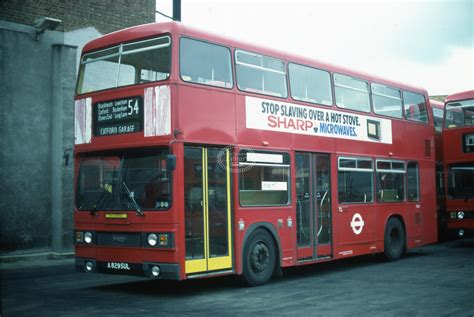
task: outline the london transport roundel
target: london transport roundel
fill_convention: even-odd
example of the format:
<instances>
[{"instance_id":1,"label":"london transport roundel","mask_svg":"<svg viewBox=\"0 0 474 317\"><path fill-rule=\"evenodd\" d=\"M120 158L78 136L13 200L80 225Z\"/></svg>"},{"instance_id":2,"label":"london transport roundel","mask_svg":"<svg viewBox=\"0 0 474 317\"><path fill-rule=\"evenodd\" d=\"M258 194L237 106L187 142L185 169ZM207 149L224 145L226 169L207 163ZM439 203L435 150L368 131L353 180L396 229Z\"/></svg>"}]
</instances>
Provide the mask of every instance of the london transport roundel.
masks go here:
<instances>
[{"instance_id":1,"label":"london transport roundel","mask_svg":"<svg viewBox=\"0 0 474 317\"><path fill-rule=\"evenodd\" d=\"M352 218L352 220L350 224L354 233L357 235L359 235L362 231L365 223L364 222L361 215L359 213L355 213Z\"/></svg>"}]
</instances>

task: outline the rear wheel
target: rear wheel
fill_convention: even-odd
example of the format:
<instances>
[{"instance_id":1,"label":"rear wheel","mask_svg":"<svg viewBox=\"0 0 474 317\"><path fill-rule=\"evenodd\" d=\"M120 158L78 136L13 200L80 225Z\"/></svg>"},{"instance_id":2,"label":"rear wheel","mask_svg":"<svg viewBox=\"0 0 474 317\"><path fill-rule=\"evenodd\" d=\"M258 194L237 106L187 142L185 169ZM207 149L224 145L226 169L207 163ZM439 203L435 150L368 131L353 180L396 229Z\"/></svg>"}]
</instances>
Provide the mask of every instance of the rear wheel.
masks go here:
<instances>
[{"instance_id":1,"label":"rear wheel","mask_svg":"<svg viewBox=\"0 0 474 317\"><path fill-rule=\"evenodd\" d=\"M258 229L250 235L244 248L243 269L243 275L248 284L255 286L265 284L271 278L275 268L276 260L276 248L273 239L266 230Z\"/></svg>"},{"instance_id":2,"label":"rear wheel","mask_svg":"<svg viewBox=\"0 0 474 317\"><path fill-rule=\"evenodd\" d=\"M395 218L390 218L387 223L385 230L384 241L384 253L386 258L390 261L395 261L399 259L403 254L405 250L406 240L405 231L403 226L399 219Z\"/></svg>"}]
</instances>

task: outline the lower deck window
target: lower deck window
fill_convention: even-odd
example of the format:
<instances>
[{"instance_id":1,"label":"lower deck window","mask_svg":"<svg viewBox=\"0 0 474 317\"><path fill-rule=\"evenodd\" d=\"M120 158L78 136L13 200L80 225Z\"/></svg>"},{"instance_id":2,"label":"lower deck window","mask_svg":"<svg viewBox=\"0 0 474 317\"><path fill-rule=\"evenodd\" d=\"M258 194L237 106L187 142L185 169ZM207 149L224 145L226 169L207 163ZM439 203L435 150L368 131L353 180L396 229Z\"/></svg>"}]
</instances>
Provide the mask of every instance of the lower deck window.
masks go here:
<instances>
[{"instance_id":1,"label":"lower deck window","mask_svg":"<svg viewBox=\"0 0 474 317\"><path fill-rule=\"evenodd\" d=\"M465 163L461 164L449 165L448 176L448 197L455 199L472 199L474 196L474 163Z\"/></svg>"},{"instance_id":2,"label":"lower deck window","mask_svg":"<svg viewBox=\"0 0 474 317\"><path fill-rule=\"evenodd\" d=\"M408 201L419 201L419 182L420 184L419 178L418 163L416 162L408 162L407 169L407 195Z\"/></svg>"},{"instance_id":3,"label":"lower deck window","mask_svg":"<svg viewBox=\"0 0 474 317\"><path fill-rule=\"evenodd\" d=\"M147 150L122 153L115 153L108 155L90 155L82 159L77 179L76 194L76 205L79 210L117 210L121 211L142 209L147 210L168 210L171 205L171 171L166 170L166 156L169 150Z\"/></svg>"},{"instance_id":4,"label":"lower deck window","mask_svg":"<svg viewBox=\"0 0 474 317\"><path fill-rule=\"evenodd\" d=\"M399 202L405 200L405 162L393 161L377 160L377 171L376 175L377 183L377 200L380 202Z\"/></svg>"},{"instance_id":5,"label":"lower deck window","mask_svg":"<svg viewBox=\"0 0 474 317\"><path fill-rule=\"evenodd\" d=\"M283 205L289 204L289 155L285 153L283 154L243 151L239 154L242 160L239 165L241 171L239 185L239 190L240 204L243 206Z\"/></svg>"},{"instance_id":6,"label":"lower deck window","mask_svg":"<svg viewBox=\"0 0 474 317\"><path fill-rule=\"evenodd\" d=\"M366 203L373 202L373 162L371 159L361 158L346 158L340 157L338 164L338 195L340 203Z\"/></svg>"}]
</instances>

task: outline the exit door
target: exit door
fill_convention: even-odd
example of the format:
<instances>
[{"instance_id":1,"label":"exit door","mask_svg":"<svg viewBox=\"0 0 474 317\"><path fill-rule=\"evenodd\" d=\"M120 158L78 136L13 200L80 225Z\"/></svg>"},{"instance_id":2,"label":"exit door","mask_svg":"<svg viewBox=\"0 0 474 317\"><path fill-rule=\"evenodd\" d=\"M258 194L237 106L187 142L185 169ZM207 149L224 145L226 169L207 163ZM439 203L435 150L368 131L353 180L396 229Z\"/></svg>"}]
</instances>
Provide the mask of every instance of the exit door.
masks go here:
<instances>
[{"instance_id":1,"label":"exit door","mask_svg":"<svg viewBox=\"0 0 474 317\"><path fill-rule=\"evenodd\" d=\"M230 154L229 149L185 146L184 158L185 241L186 253L185 270L186 274L201 273L218 270L228 269L232 267L231 229L230 176L229 168Z\"/></svg>"},{"instance_id":2,"label":"exit door","mask_svg":"<svg viewBox=\"0 0 474 317\"><path fill-rule=\"evenodd\" d=\"M331 228L331 193L330 170L330 156L326 154L302 153L296 153L295 157L296 161L296 190L297 198L296 202L297 242L298 246L297 251L298 260L301 261L328 257L332 255L331 246L332 241Z\"/></svg>"}]
</instances>

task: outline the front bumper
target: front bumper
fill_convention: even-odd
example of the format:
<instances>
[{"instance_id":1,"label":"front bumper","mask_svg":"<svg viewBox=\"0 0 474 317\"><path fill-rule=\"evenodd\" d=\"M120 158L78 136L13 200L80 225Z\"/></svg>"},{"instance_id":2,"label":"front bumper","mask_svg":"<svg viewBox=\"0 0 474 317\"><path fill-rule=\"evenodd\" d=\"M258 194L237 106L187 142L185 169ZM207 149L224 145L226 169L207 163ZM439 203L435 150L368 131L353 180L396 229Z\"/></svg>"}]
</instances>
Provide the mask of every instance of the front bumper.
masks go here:
<instances>
[{"instance_id":1,"label":"front bumper","mask_svg":"<svg viewBox=\"0 0 474 317\"><path fill-rule=\"evenodd\" d=\"M96 261L95 259L81 258L75 258L75 267L77 272L86 273L99 273L114 274L129 275L156 278L170 280L180 280L180 267L178 263L165 263L149 262L139 263ZM159 267L159 275L152 275L152 267Z\"/></svg>"},{"instance_id":2,"label":"front bumper","mask_svg":"<svg viewBox=\"0 0 474 317\"><path fill-rule=\"evenodd\" d=\"M448 219L447 224L448 229L455 230L457 230L462 229L471 231L474 230L474 218L470 218L466 219Z\"/></svg>"}]
</instances>

